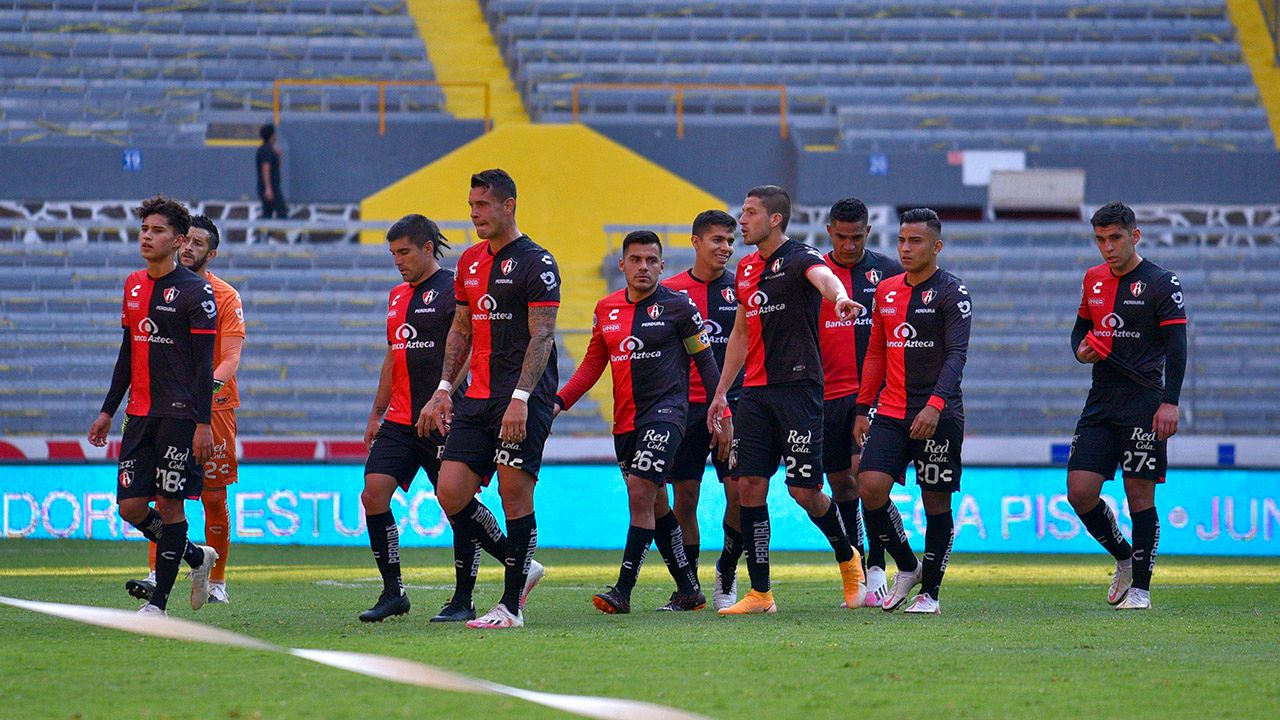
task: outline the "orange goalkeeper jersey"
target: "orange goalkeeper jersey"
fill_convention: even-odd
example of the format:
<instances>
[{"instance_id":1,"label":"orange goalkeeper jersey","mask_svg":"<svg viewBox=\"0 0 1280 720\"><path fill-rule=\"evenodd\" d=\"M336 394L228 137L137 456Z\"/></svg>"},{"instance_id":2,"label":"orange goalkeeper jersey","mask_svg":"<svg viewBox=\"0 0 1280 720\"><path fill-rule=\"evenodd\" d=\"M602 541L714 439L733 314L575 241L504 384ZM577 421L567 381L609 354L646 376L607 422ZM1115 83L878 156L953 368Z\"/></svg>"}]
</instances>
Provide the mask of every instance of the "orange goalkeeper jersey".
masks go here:
<instances>
[{"instance_id":1,"label":"orange goalkeeper jersey","mask_svg":"<svg viewBox=\"0 0 1280 720\"><path fill-rule=\"evenodd\" d=\"M240 294L230 285L206 270L206 276L212 286L218 315L215 339L213 364L215 369L223 361L223 342L226 337L245 338L245 325ZM236 376L232 376L214 396L212 408L214 412L233 409L240 406Z\"/></svg>"}]
</instances>

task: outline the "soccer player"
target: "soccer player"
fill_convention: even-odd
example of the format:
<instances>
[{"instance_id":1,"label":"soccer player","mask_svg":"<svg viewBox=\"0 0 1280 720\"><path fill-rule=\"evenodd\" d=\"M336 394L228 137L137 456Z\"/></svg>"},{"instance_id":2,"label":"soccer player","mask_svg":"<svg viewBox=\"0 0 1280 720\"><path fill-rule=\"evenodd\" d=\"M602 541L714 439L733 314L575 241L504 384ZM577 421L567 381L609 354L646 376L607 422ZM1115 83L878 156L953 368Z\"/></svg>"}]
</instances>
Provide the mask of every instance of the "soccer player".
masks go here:
<instances>
[{"instance_id":1,"label":"soccer player","mask_svg":"<svg viewBox=\"0 0 1280 720\"><path fill-rule=\"evenodd\" d=\"M213 436L211 426L214 340L218 315L213 289L206 280L175 261L192 221L186 207L176 201L156 195L133 210L140 223L139 247L147 268L131 273L125 282L122 313L123 336L110 387L98 417L91 424L87 436L92 445L105 447L113 416L128 391L127 426L123 432L117 476L117 499L120 516L158 546L155 588L139 615L167 615L168 598L183 560L192 568L191 608L202 608L209 595L209 576L218 554L211 548L189 542L183 500L200 498L202 483L200 466L212 456Z\"/></svg>"},{"instance_id":2,"label":"soccer player","mask_svg":"<svg viewBox=\"0 0 1280 720\"><path fill-rule=\"evenodd\" d=\"M866 583L868 590L862 607L879 607L887 591L883 547L874 534L867 536L871 554L863 555L862 526L856 477L863 438L853 435L860 375L872 325L871 313L864 313L852 319L840 320L832 303L823 302L820 314L819 338L824 378L824 419L823 466L849 542L866 560ZM833 247L823 258L851 297L868 308L872 304L877 286L882 279L903 273L902 266L894 259L865 247L871 229L866 205L858 198L844 198L830 208L826 230Z\"/></svg>"},{"instance_id":3,"label":"soccer player","mask_svg":"<svg viewBox=\"0 0 1280 720\"><path fill-rule=\"evenodd\" d=\"M731 477L726 454L713 452L713 438L706 421L710 397L704 388L696 364L691 361L686 426L669 475L674 497L674 521L657 528L657 534L682 532L685 555L692 564L696 576L700 551L700 533L697 516L701 482L709 455L724 489L726 504L723 526L724 540L721 554L715 565L715 586L712 593L712 606L718 610L737 601L736 573L738 561L743 552L737 482ZM686 293L701 313L718 368L723 366L726 347L735 322L738 304L733 278L725 269L732 255L737 220L722 210L706 210L693 220L691 242L695 251L694 267L662 281L665 286ZM742 372L727 393L730 411L735 408L741 392ZM667 556L663 544L658 544L669 567L675 560Z\"/></svg>"},{"instance_id":4,"label":"soccer player","mask_svg":"<svg viewBox=\"0 0 1280 720\"><path fill-rule=\"evenodd\" d=\"M454 529L469 541L480 542L486 531L475 516L476 496L484 480L496 471L507 525L504 592L498 604L482 617L467 622L474 629L523 627L523 603L544 572L533 557L537 542L534 490L553 416L557 383L555 324L560 297L560 278L554 257L518 230L516 222L516 184L507 172L495 168L473 174L468 201L471 220L481 242L463 251L454 285L458 310L448 334L441 383L426 405L427 429L448 430L437 496ZM451 381L465 364L470 351L470 384L455 408L451 396Z\"/></svg>"},{"instance_id":5,"label":"soccer player","mask_svg":"<svg viewBox=\"0 0 1280 720\"><path fill-rule=\"evenodd\" d=\"M401 580L399 530L390 505L397 486L407 493L420 467L434 488L437 484L444 438L437 432L427 432L423 409L432 392L439 386L447 333L454 320L455 302L453 292L454 272L441 268L439 262L449 245L434 222L419 214L409 214L392 225L386 235L393 262L404 280L389 293L387 312L387 352L381 369L377 391L363 437L369 453L365 468L365 486L361 495L372 552L384 585L376 604L358 616L362 622L376 622L409 612L410 602ZM430 622L466 621L475 618L472 598L482 547L500 559L505 557L505 541L491 512L477 500L472 513L486 532L478 538L465 538L454 532L455 592ZM466 366L461 366L451 381L459 383Z\"/></svg>"},{"instance_id":6,"label":"soccer player","mask_svg":"<svg viewBox=\"0 0 1280 720\"><path fill-rule=\"evenodd\" d=\"M663 610L687 611L705 608L706 600L697 583L696 573L684 553L678 522L666 501L665 484L686 427L689 385L688 361L696 362L705 392L714 393L720 376L701 314L687 295L658 284L663 267L661 241L655 233L643 230L629 233L624 239L619 267L626 279L626 287L599 300L594 312L592 338L579 368L557 395L556 413L571 408L597 381L607 364L613 380L615 453L627 487L631 520L617 584L592 599L596 608L608 614L630 613L632 591L649 546L656 539L660 548L666 543L675 561L668 565L678 587ZM727 453L730 437L721 422L712 418L708 430ZM675 531L654 538L658 524L674 525Z\"/></svg>"},{"instance_id":7,"label":"soccer player","mask_svg":"<svg viewBox=\"0 0 1280 720\"><path fill-rule=\"evenodd\" d=\"M1139 256L1137 246L1142 239L1133 210L1115 201L1098 209L1091 218L1095 241L1104 262L1086 271L1078 316L1070 339L1077 361L1093 365L1091 388L1073 437L1068 466L1068 499L1088 531L1117 561L1107 600L1119 610L1150 609L1149 589L1160 532L1154 490L1165 478L1167 464L1166 441L1178 430L1178 403L1187 360L1185 295L1175 274ZM1119 464L1133 524L1132 545L1122 537L1111 509L1099 498L1103 482L1113 479Z\"/></svg>"},{"instance_id":8,"label":"soccer player","mask_svg":"<svg viewBox=\"0 0 1280 720\"><path fill-rule=\"evenodd\" d=\"M218 557L210 573L208 603L225 603L229 600L224 579L230 544L227 486L238 481L238 465L236 451L236 408L240 406L236 378L245 336L245 327L241 298L233 287L207 269L209 262L219 255L220 236L216 225L205 214L191 217L191 224L178 257L182 265L206 279L212 287L218 314L217 330L214 341L214 372L211 426L213 437L213 454L203 467L203 489L200 496L204 510L206 543L217 552ZM149 543L151 572L144 580L127 580L125 590L138 599L149 600L155 585L157 544Z\"/></svg>"},{"instance_id":9,"label":"soccer player","mask_svg":"<svg viewBox=\"0 0 1280 720\"><path fill-rule=\"evenodd\" d=\"M881 608L890 612L900 607L917 584L923 586L905 611L909 613L939 614L939 593L953 541L952 495L960 489L964 420L961 385L970 333L972 305L961 279L938 267L937 256L942 251L941 222L934 210L922 208L905 211L901 216L897 255L906 272L881 281L876 290L871 333L862 370L853 436L865 438L857 479L868 531L877 535L898 566L892 588ZM910 549L899 514L889 497L894 482L905 483L904 470L913 461L927 519L923 564ZM869 423L869 411L875 406L875 423Z\"/></svg>"},{"instance_id":10,"label":"soccer player","mask_svg":"<svg viewBox=\"0 0 1280 720\"><path fill-rule=\"evenodd\" d=\"M769 478L783 461L789 493L825 535L835 553L842 579L844 600L850 607L860 606L866 593L861 562L841 526L837 507L822 490L822 416L823 376L818 341L818 316L823 297L834 303L839 319L849 319L863 307L852 300L817 250L784 236L791 212L790 197L781 187L769 185L749 189L739 219L744 243L758 248L739 263L736 276L736 294L741 299L726 352L724 369L708 415L720 418L728 409L727 393L745 362L746 373L732 441L731 466L739 485L740 525L747 542L747 566L752 588L742 599L718 613L732 615L776 612L769 574L770 525L767 504Z\"/></svg>"}]
</instances>

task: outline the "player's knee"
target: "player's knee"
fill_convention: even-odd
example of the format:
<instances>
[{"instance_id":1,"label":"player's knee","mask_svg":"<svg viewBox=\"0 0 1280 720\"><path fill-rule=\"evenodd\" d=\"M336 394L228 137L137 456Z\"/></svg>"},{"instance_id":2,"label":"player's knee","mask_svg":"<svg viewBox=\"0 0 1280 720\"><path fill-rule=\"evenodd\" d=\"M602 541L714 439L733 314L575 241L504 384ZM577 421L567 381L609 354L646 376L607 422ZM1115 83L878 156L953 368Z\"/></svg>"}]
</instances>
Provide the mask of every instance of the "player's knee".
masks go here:
<instances>
[{"instance_id":1,"label":"player's knee","mask_svg":"<svg viewBox=\"0 0 1280 720\"><path fill-rule=\"evenodd\" d=\"M935 515L947 512L952 509L952 497L951 493L939 492L921 492L922 501L926 514L931 515Z\"/></svg>"},{"instance_id":2,"label":"player's knee","mask_svg":"<svg viewBox=\"0 0 1280 720\"><path fill-rule=\"evenodd\" d=\"M148 512L148 505L144 502L139 502L140 498L123 501L118 505L118 512L121 518L132 525L136 527L140 526L146 519Z\"/></svg>"},{"instance_id":3,"label":"player's knee","mask_svg":"<svg viewBox=\"0 0 1280 720\"><path fill-rule=\"evenodd\" d=\"M811 514L820 509L823 504L824 495L820 488L806 488L802 487L788 486L789 495L803 508Z\"/></svg>"},{"instance_id":4,"label":"player's knee","mask_svg":"<svg viewBox=\"0 0 1280 720\"><path fill-rule=\"evenodd\" d=\"M1068 482L1067 497L1069 503L1077 514L1083 514L1088 512L1096 506L1100 499L1098 492L1090 485Z\"/></svg>"}]
</instances>

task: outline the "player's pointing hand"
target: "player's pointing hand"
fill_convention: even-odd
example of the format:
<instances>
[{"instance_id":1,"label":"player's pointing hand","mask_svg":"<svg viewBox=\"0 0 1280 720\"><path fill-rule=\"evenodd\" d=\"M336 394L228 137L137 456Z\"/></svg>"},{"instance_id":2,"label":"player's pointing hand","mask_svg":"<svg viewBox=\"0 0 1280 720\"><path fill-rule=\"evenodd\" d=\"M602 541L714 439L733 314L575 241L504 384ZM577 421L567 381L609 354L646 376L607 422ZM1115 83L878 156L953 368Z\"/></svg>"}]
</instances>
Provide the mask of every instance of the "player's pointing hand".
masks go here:
<instances>
[{"instance_id":1,"label":"player's pointing hand","mask_svg":"<svg viewBox=\"0 0 1280 720\"><path fill-rule=\"evenodd\" d=\"M835 309L837 314L841 320L847 320L860 315L865 311L865 307L858 303L847 297L838 298L835 304Z\"/></svg>"}]
</instances>

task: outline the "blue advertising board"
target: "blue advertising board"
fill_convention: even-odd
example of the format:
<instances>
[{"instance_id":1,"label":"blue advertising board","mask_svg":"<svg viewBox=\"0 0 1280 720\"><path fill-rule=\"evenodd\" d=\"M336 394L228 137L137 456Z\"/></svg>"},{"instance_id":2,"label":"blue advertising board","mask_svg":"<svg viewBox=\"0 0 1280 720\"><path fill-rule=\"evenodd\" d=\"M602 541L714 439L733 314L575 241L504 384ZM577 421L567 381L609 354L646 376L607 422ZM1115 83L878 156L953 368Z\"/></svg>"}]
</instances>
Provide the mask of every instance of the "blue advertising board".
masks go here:
<instances>
[{"instance_id":1,"label":"blue advertising board","mask_svg":"<svg viewBox=\"0 0 1280 720\"><path fill-rule=\"evenodd\" d=\"M241 465L239 482L228 490L233 542L364 546L367 542L359 496L362 486L361 465L268 465ZM1243 555L1280 555L1280 470L1189 470L1174 470L1157 494L1161 523L1161 554ZM965 468L963 490L955 500L956 552L1054 553L1099 551L1066 501L1063 469ZM0 466L0 530L5 538L139 539L139 535L115 514L114 465L31 465ZM628 526L626 492L615 465L557 465L545 467L536 491L540 544L546 547L618 549L622 546ZM450 528L422 474L407 494L398 492L393 503L404 546L450 546ZM825 550L826 542L776 478L771 488L770 505L775 550ZM719 548L724 500L717 481L710 474L705 480L699 512L703 547ZM915 547L920 550L925 522L917 488L910 484L892 495ZM1119 481L1104 487L1104 497L1116 508L1122 531L1128 536L1131 524ZM187 503L193 537L202 538L203 516L199 502ZM481 498L500 516L502 507L495 488L485 488Z\"/></svg>"}]
</instances>

